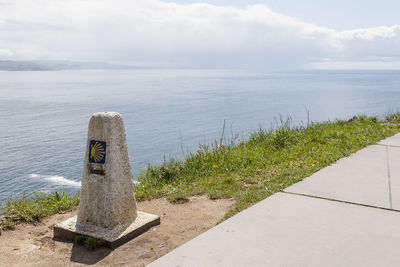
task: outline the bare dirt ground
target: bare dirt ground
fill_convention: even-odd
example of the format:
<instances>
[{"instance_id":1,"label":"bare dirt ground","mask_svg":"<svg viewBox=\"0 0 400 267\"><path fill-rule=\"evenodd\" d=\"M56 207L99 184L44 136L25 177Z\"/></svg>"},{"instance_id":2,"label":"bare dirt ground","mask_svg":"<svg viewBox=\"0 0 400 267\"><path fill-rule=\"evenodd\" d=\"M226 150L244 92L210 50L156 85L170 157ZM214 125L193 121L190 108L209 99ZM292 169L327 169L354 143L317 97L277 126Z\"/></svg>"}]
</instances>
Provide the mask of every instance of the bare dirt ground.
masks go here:
<instances>
[{"instance_id":1,"label":"bare dirt ground","mask_svg":"<svg viewBox=\"0 0 400 267\"><path fill-rule=\"evenodd\" d=\"M159 215L161 219L161 225L154 227L144 234L113 250L105 247L92 251L83 246L67 242L53 241L53 225L77 213L75 211L50 217L36 225L20 224L15 231L3 231L0 237L0 266L78 266L87 265L110 266L144 266L214 226L224 218L225 213L231 209L235 203L233 199L210 200L207 196L194 196L187 203L173 204L165 199L157 199L138 203L139 210Z\"/></svg>"}]
</instances>

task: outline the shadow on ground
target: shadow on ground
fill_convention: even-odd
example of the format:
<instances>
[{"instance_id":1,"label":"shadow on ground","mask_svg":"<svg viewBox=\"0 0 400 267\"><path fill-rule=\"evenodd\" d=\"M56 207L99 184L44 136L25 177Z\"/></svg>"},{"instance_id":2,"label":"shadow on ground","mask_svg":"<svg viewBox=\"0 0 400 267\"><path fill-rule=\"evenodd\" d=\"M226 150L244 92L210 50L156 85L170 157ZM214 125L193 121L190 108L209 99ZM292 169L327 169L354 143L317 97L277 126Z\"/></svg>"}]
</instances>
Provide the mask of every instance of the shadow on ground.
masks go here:
<instances>
[{"instance_id":1,"label":"shadow on ground","mask_svg":"<svg viewBox=\"0 0 400 267\"><path fill-rule=\"evenodd\" d=\"M90 250L84 245L80 245L67 240L56 238L53 237L53 240L58 242L69 243L73 243L70 259L73 262L89 265L93 265L97 263L107 257L107 256L114 250L110 248L105 246L98 248L94 250Z\"/></svg>"},{"instance_id":2,"label":"shadow on ground","mask_svg":"<svg viewBox=\"0 0 400 267\"><path fill-rule=\"evenodd\" d=\"M97 263L109 255L113 250L110 248L106 247L102 247L97 249L93 251L89 250L84 246L82 245L74 244L72 248L72 251L70 259L73 262L75 262L83 264L92 265Z\"/></svg>"}]
</instances>

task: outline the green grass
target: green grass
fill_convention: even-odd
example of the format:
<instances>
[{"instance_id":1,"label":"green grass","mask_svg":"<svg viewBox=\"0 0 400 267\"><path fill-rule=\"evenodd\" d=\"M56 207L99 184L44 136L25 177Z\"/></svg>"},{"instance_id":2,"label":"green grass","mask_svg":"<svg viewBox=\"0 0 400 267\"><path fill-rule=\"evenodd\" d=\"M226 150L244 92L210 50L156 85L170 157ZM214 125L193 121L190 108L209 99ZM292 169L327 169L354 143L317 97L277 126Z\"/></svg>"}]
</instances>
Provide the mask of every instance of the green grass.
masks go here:
<instances>
[{"instance_id":1,"label":"green grass","mask_svg":"<svg viewBox=\"0 0 400 267\"><path fill-rule=\"evenodd\" d=\"M29 223L39 222L42 218L69 210L78 205L79 201L79 196L70 196L62 191L60 192L54 192L50 194L40 193L34 193L33 196L28 196L18 199L14 199L10 198L4 206L0 206L0 210L4 213L4 217L0 221L0 229L5 230L14 229L16 224L23 222L31 222Z\"/></svg>"},{"instance_id":2,"label":"green grass","mask_svg":"<svg viewBox=\"0 0 400 267\"><path fill-rule=\"evenodd\" d=\"M349 155L364 147L375 143L400 131L400 114L391 114L382 120L376 117L356 116L347 121L339 120L333 122L313 123L306 127L300 127L290 128L289 121L283 122L277 130L261 130L251 135L247 141L227 144L216 143L211 146L203 146L195 153L187 155L183 161L172 159L159 166L149 166L137 177L140 182L135 188L135 193L138 200L165 197L172 201L182 201L193 195L208 194L212 199L234 197L237 201L235 208L227 214L227 218L261 200L297 182L341 158Z\"/></svg>"},{"instance_id":3,"label":"green grass","mask_svg":"<svg viewBox=\"0 0 400 267\"><path fill-rule=\"evenodd\" d=\"M210 146L201 145L197 152L185 156L185 160L178 160L172 159L158 166L149 165L138 177L140 184L135 186L135 195L138 200L166 197L171 201L179 203L187 200L190 195L208 194L212 199L233 197L237 200L235 208L228 213L226 217L231 216L261 200L297 182L343 157L347 156L368 145L373 144L400 131L400 113L388 114L383 120L376 117L356 116L347 121L339 120L333 122L313 123L307 126L291 128L288 121L282 122L280 127L275 130L261 130L252 134L248 140L237 143L232 141L228 144L222 144L223 137L217 142ZM5 205L0 207L4 217L0 221L0 230L14 229L16 224L20 222L37 222L47 216L67 211L78 205L79 196L69 196L63 192L55 192L51 194L36 193L31 197L25 197L21 199L10 199ZM90 240L84 239L85 244L90 248L94 248L102 242L95 240Z\"/></svg>"}]
</instances>

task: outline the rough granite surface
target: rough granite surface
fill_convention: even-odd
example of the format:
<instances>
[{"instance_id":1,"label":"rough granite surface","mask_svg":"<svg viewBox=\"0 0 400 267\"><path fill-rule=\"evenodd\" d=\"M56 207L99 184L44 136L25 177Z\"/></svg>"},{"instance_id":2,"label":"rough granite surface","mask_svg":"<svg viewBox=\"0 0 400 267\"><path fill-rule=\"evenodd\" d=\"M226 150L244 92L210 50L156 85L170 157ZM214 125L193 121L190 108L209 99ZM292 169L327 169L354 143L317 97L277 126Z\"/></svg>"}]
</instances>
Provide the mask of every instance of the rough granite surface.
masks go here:
<instances>
[{"instance_id":1,"label":"rough granite surface","mask_svg":"<svg viewBox=\"0 0 400 267\"><path fill-rule=\"evenodd\" d=\"M78 207L77 222L77 228L81 227L83 229L89 225L93 225L103 228L114 228L119 225L124 225L131 224L137 216L137 210L134 192L134 188L125 132L124 124L121 114L114 112L100 112L92 115L89 123L87 145L83 169L82 184L80 195L80 202ZM89 163L90 143L91 140L101 141L106 142L106 159L104 164L94 163ZM93 173L93 170L98 171L102 171L104 175Z\"/></svg>"}]
</instances>

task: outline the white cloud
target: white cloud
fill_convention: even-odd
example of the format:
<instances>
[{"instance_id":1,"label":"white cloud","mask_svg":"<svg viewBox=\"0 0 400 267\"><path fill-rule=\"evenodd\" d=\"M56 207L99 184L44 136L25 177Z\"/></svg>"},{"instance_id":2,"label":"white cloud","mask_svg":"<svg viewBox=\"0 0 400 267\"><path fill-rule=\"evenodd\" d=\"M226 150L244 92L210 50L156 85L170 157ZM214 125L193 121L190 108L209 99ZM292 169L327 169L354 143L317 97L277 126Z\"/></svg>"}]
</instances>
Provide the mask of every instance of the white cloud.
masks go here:
<instances>
[{"instance_id":1,"label":"white cloud","mask_svg":"<svg viewBox=\"0 0 400 267\"><path fill-rule=\"evenodd\" d=\"M5 49L1 49L0 47L0 57L10 57L14 54L12 52Z\"/></svg>"},{"instance_id":2,"label":"white cloud","mask_svg":"<svg viewBox=\"0 0 400 267\"><path fill-rule=\"evenodd\" d=\"M373 60L382 62L398 61L400 60L400 25L394 25L390 27L386 26L340 32L336 33L335 37L340 44L341 48L337 52L336 57L346 60L361 61Z\"/></svg>"},{"instance_id":3,"label":"white cloud","mask_svg":"<svg viewBox=\"0 0 400 267\"><path fill-rule=\"evenodd\" d=\"M201 3L186 5L165 2L158 0L116 0L112 1L104 0L16 0L0 1L0 59L62 59L85 60L103 60L125 62L144 62L148 64L155 64L197 66L253 66L258 65L281 68L304 66L311 62L320 61L324 58L343 61L380 60L385 57L400 61L400 25L340 32L310 24L272 11L264 5L253 5L243 9L235 7L224 7Z\"/></svg>"},{"instance_id":4,"label":"white cloud","mask_svg":"<svg viewBox=\"0 0 400 267\"><path fill-rule=\"evenodd\" d=\"M354 40L373 41L379 39L388 39L399 38L400 32L400 25L395 25L391 27L384 26L364 29L360 29L341 32L340 32L336 34L338 38L346 40Z\"/></svg>"}]
</instances>

